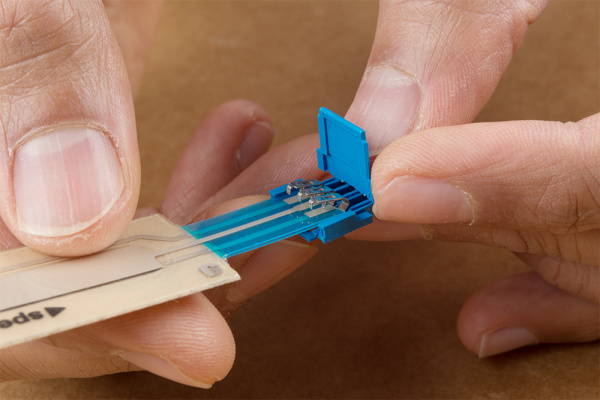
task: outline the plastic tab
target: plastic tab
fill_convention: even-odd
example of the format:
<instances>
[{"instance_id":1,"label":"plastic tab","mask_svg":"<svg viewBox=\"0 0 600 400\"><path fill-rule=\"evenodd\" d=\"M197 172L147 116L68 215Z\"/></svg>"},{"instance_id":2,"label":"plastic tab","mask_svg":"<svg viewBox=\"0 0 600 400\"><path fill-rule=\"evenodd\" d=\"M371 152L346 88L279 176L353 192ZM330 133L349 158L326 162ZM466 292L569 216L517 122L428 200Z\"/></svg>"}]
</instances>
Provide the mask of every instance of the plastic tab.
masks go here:
<instances>
[{"instance_id":1,"label":"plastic tab","mask_svg":"<svg viewBox=\"0 0 600 400\"><path fill-rule=\"evenodd\" d=\"M318 164L320 169L329 173L340 180L349 184L373 201L371 182L368 145L364 130L327 109L322 107L318 115L320 143L321 147L317 150Z\"/></svg>"}]
</instances>

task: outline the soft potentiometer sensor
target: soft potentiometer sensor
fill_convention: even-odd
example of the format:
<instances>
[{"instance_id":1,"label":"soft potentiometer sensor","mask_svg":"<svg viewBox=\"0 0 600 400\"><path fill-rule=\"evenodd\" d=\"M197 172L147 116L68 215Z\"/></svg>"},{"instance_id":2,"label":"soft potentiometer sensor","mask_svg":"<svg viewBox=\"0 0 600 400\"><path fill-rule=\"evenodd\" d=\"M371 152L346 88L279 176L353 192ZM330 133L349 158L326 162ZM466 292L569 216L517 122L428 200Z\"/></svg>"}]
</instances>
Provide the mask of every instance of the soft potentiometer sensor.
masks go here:
<instances>
[{"instance_id":1,"label":"soft potentiometer sensor","mask_svg":"<svg viewBox=\"0 0 600 400\"><path fill-rule=\"evenodd\" d=\"M183 226L173 224L160 214L134 220L119 240L103 251L89 256L74 258L51 257L24 247L0 252L0 348L8 347L148 307L238 280L240 276L227 264L227 258L297 235L309 241L317 238L326 243L372 222L371 208L373 203L371 187L368 147L364 130L322 107L318 116L320 147L317 151L319 168L333 176L323 181L299 179L270 191L270 199L217 217Z\"/></svg>"}]
</instances>

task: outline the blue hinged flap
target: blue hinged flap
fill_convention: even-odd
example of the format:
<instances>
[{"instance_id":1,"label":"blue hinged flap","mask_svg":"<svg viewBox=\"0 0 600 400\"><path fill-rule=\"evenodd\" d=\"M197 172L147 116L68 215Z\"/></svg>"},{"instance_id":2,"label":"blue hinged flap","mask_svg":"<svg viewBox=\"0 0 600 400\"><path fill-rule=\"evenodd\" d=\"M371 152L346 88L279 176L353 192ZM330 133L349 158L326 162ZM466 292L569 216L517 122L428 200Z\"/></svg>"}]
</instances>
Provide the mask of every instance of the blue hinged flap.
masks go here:
<instances>
[{"instance_id":1,"label":"blue hinged flap","mask_svg":"<svg viewBox=\"0 0 600 400\"><path fill-rule=\"evenodd\" d=\"M371 183L368 146L364 130L346 120L325 108L321 108L318 116L320 143L321 147L317 150L318 164L320 169L328 172L335 177L351 185L372 200Z\"/></svg>"}]
</instances>

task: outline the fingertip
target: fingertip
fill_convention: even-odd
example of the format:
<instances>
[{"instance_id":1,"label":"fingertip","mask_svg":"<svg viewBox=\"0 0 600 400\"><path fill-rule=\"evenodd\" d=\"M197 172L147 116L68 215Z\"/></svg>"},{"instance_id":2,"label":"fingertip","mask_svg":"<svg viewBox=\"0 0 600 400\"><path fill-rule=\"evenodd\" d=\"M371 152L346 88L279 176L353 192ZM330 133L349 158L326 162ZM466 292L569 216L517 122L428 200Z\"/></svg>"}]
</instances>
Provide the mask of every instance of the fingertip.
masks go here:
<instances>
[{"instance_id":1,"label":"fingertip","mask_svg":"<svg viewBox=\"0 0 600 400\"><path fill-rule=\"evenodd\" d=\"M569 294L548 283L532 271L503 278L481 289L468 299L459 314L457 322L457 332L460 340L467 349L481 357L486 357L507 352L523 347L540 343L558 343L581 342L597 340L600 333L598 305Z\"/></svg>"},{"instance_id":2,"label":"fingertip","mask_svg":"<svg viewBox=\"0 0 600 400\"><path fill-rule=\"evenodd\" d=\"M274 129L270 122L259 120L255 120L246 130L245 134L236 154L236 157L242 169L246 169L255 161L267 151L272 142L274 135Z\"/></svg>"},{"instance_id":3,"label":"fingertip","mask_svg":"<svg viewBox=\"0 0 600 400\"><path fill-rule=\"evenodd\" d=\"M482 337L480 341L478 353L479 358L484 358L514 350L522 347L539 344L540 342L536 335L528 329L524 327L510 327L506 328L502 328L494 331L486 332Z\"/></svg>"},{"instance_id":4,"label":"fingertip","mask_svg":"<svg viewBox=\"0 0 600 400\"><path fill-rule=\"evenodd\" d=\"M504 278L482 288L470 297L465 303L460 311L457 321L457 332L460 340L467 349L476 354L481 358L506 352L530 344L539 343L539 339L525 326L529 326L531 322L527 319L527 300L524 298L532 293L526 289L530 286L530 281L536 278L532 273L525 273Z\"/></svg>"},{"instance_id":5,"label":"fingertip","mask_svg":"<svg viewBox=\"0 0 600 400\"><path fill-rule=\"evenodd\" d=\"M165 378L187 385L203 388L210 388L214 383L223 379L232 368L236 352L233 335L222 315L204 295L200 293L102 322L91 327L82 329L80 333L95 342L104 343L114 354L135 365Z\"/></svg>"},{"instance_id":6,"label":"fingertip","mask_svg":"<svg viewBox=\"0 0 600 400\"><path fill-rule=\"evenodd\" d=\"M162 205L163 213L174 222L186 223L201 209L206 208L206 201L230 182L267 151L272 141L274 133L271 121L266 111L258 104L248 100L238 99L222 104L209 113L199 126L188 144L171 177Z\"/></svg>"},{"instance_id":7,"label":"fingertip","mask_svg":"<svg viewBox=\"0 0 600 400\"><path fill-rule=\"evenodd\" d=\"M141 369L145 370L154 374L179 383L190 386L206 389L212 388L212 383L208 383L194 379L186 375L174 364L167 358L130 351L119 353L119 357Z\"/></svg>"}]
</instances>

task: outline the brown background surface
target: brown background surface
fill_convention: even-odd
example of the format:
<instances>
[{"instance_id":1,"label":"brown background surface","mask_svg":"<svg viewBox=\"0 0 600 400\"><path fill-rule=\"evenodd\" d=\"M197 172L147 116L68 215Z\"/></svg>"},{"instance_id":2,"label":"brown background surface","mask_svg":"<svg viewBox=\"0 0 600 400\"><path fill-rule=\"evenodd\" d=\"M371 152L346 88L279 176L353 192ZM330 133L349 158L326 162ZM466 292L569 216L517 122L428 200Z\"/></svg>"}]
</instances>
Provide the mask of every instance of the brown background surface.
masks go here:
<instances>
[{"instance_id":1,"label":"brown background surface","mask_svg":"<svg viewBox=\"0 0 600 400\"><path fill-rule=\"evenodd\" d=\"M476 245L418 241L395 243L356 243L340 240L322 248L317 257L299 271L245 305L230 321L238 346L237 360L229 376L209 391L182 386L143 372L80 380L11 382L0 385L1 399L86 399L303 398L596 399L600 398L600 355L598 343L571 345L542 345L481 361L462 347L455 334L455 320L462 303L478 288L498 278L526 268L508 252ZM276 144L317 129L316 110L323 105L343 115L352 100L369 53L377 16L376 1L220 1L171 1L166 5L153 52L136 105L143 169L141 206L158 205L175 162L199 121L211 108L230 99L244 97L257 101L271 113L277 132ZM479 121L523 119L578 120L600 110L600 5L598 1L554 1L531 29Z\"/></svg>"}]
</instances>

